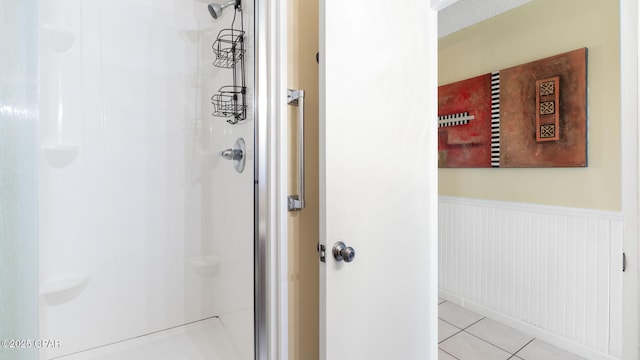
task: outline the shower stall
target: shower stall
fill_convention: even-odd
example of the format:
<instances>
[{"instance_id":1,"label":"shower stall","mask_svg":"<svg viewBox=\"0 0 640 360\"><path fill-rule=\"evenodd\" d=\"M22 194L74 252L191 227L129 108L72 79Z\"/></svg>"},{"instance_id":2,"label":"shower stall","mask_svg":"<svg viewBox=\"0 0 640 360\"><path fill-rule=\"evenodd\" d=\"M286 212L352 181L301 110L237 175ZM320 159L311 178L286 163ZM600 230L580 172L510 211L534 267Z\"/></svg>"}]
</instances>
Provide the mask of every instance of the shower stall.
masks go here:
<instances>
[{"instance_id":1,"label":"shower stall","mask_svg":"<svg viewBox=\"0 0 640 360\"><path fill-rule=\"evenodd\" d=\"M257 272L256 193L255 49L254 4L250 0L212 4L198 0L39 0L40 26L39 66L40 70L38 199L39 257L39 338L56 341L39 352L40 359L92 360L187 359L254 359L256 334L255 317Z\"/></svg>"}]
</instances>

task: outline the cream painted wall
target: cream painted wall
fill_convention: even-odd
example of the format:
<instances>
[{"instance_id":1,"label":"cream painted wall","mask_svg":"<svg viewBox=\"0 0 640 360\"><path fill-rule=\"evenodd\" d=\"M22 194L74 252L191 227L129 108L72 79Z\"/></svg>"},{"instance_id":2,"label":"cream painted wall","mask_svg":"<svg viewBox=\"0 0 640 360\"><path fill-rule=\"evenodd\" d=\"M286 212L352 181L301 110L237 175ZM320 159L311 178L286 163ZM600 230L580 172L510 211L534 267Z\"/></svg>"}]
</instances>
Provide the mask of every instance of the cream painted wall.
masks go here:
<instances>
[{"instance_id":1,"label":"cream painted wall","mask_svg":"<svg viewBox=\"0 0 640 360\"><path fill-rule=\"evenodd\" d=\"M620 120L620 92L619 1L581 0L535 0L533 2L441 39L439 45L439 85L445 84L521 64L581 47L588 47L588 168L509 169L439 169L439 195L543 204L617 211L621 211Z\"/></svg>"},{"instance_id":2,"label":"cream painted wall","mask_svg":"<svg viewBox=\"0 0 640 360\"><path fill-rule=\"evenodd\" d=\"M318 0L291 0L289 4L288 24L289 28L288 88L305 90L305 198L306 204L304 210L289 213L289 264L288 298L289 304L289 360L313 360L319 358L319 264L317 250L317 244L319 240L318 163L318 68L315 56L318 49ZM297 169L291 155L291 166L290 192L295 188ZM290 107L290 119L296 119L297 108ZM292 125L291 133L296 134L296 128ZM291 149L291 153L295 153L295 149Z\"/></svg>"}]
</instances>

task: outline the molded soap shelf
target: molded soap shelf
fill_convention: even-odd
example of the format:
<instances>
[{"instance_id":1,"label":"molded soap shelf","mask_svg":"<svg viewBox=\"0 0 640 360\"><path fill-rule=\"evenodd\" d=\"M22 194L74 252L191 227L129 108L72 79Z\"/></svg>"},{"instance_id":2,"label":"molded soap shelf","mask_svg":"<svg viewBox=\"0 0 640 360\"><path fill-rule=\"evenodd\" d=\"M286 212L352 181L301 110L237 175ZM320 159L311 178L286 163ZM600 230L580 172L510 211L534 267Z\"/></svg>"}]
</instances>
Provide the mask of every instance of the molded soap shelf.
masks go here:
<instances>
[{"instance_id":1,"label":"molded soap shelf","mask_svg":"<svg viewBox=\"0 0 640 360\"><path fill-rule=\"evenodd\" d=\"M54 51L61 53L67 52L71 49L75 42L76 37L74 33L69 30L56 26L45 23L41 25L42 35L44 39L44 43L51 45Z\"/></svg>"},{"instance_id":2,"label":"molded soap shelf","mask_svg":"<svg viewBox=\"0 0 640 360\"><path fill-rule=\"evenodd\" d=\"M48 305L52 306L64 304L76 298L84 290L90 279L90 276L85 274L79 274L55 279L48 282L40 288L40 294Z\"/></svg>"},{"instance_id":3,"label":"molded soap shelf","mask_svg":"<svg viewBox=\"0 0 640 360\"><path fill-rule=\"evenodd\" d=\"M55 143L46 143L41 145L41 148L44 153L45 157L50 165L57 168L61 168L67 166L74 161L78 153L79 146L75 144Z\"/></svg>"},{"instance_id":4,"label":"molded soap shelf","mask_svg":"<svg viewBox=\"0 0 640 360\"><path fill-rule=\"evenodd\" d=\"M206 277L210 277L215 275L218 273L222 260L219 256L213 255L207 255L209 256L195 257L191 258L188 260L195 272L202 276Z\"/></svg>"}]
</instances>

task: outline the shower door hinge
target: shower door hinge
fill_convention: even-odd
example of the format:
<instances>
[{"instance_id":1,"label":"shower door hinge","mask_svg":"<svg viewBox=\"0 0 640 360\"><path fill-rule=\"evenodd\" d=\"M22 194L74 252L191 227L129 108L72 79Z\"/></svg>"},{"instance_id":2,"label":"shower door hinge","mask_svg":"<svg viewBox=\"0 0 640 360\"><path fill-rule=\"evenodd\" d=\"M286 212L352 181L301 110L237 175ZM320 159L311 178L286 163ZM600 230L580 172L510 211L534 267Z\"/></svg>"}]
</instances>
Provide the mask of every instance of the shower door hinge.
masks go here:
<instances>
[{"instance_id":1,"label":"shower door hinge","mask_svg":"<svg viewBox=\"0 0 640 360\"><path fill-rule=\"evenodd\" d=\"M290 195L287 197L288 211L292 211L301 210L304 208L304 204L302 200L300 200L298 195Z\"/></svg>"},{"instance_id":2,"label":"shower door hinge","mask_svg":"<svg viewBox=\"0 0 640 360\"><path fill-rule=\"evenodd\" d=\"M325 262L326 258L325 255L326 251L325 250L325 245L319 244L318 242L317 249L317 250L319 254L320 260L321 262Z\"/></svg>"},{"instance_id":3,"label":"shower door hinge","mask_svg":"<svg viewBox=\"0 0 640 360\"><path fill-rule=\"evenodd\" d=\"M622 271L625 272L626 270L626 253L623 252L622 257Z\"/></svg>"}]
</instances>

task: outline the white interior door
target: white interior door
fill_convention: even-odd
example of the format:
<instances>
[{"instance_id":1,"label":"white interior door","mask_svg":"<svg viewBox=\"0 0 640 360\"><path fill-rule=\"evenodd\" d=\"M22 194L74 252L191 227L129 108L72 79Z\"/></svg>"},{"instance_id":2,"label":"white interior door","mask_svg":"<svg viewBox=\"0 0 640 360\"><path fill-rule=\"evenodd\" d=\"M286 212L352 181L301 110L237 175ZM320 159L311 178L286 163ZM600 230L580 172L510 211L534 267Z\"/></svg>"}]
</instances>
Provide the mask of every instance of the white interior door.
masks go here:
<instances>
[{"instance_id":1,"label":"white interior door","mask_svg":"<svg viewBox=\"0 0 640 360\"><path fill-rule=\"evenodd\" d=\"M320 262L320 360L437 359L436 329L437 323L437 144L436 109L437 91L437 12L431 9L428 0L406 0L399 2L376 0L320 0L320 242L326 248L326 262ZM332 248L339 240L356 251L352 262L338 261L333 257Z\"/></svg>"}]
</instances>

